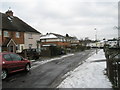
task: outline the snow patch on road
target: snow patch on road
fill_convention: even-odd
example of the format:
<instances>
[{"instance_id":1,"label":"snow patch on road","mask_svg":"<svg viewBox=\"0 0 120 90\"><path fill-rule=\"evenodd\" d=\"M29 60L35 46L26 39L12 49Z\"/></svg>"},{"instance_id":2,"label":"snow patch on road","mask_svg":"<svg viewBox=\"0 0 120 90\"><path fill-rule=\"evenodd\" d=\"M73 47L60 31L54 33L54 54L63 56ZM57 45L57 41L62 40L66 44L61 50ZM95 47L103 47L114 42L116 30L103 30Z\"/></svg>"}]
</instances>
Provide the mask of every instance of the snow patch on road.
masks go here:
<instances>
[{"instance_id":1,"label":"snow patch on road","mask_svg":"<svg viewBox=\"0 0 120 90\"><path fill-rule=\"evenodd\" d=\"M104 75L105 70L106 66L106 62L91 62L94 61L106 59L105 58L103 50L101 50L96 54L95 54L86 60L86 62L83 62L85 63L81 65L73 71L67 73L63 78L67 76L69 76L57 87L60 88L112 88L112 86L108 79L106 75Z\"/></svg>"},{"instance_id":2,"label":"snow patch on road","mask_svg":"<svg viewBox=\"0 0 120 90\"><path fill-rule=\"evenodd\" d=\"M66 57L73 56L75 54L66 54L68 55L64 55L60 57L56 58L48 59L50 60L38 61L37 61L32 64L37 64L33 66L32 65L32 69L33 69L39 66L49 62L57 60L62 59Z\"/></svg>"}]
</instances>

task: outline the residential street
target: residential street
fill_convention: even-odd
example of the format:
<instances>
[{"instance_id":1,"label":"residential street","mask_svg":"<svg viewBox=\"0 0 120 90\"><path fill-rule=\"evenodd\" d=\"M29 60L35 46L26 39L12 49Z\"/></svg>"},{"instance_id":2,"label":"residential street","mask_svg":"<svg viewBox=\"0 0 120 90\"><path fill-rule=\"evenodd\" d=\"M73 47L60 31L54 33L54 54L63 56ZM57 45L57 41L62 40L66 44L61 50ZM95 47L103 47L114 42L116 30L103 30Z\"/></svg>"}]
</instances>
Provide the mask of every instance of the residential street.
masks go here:
<instances>
[{"instance_id":1,"label":"residential street","mask_svg":"<svg viewBox=\"0 0 120 90\"><path fill-rule=\"evenodd\" d=\"M7 79L2 82L2 83L3 88L54 88L58 86L62 81L62 80L66 78L64 77L63 77L66 73L74 69L79 65L83 63L83 61L84 61L89 57L95 53L95 50L87 50L82 52L76 53L73 55L59 59L51 61L52 62L48 62L44 64L36 65L36 67L31 69L32 70L28 73L24 72L20 72L10 75Z\"/></svg>"},{"instance_id":2,"label":"residential street","mask_svg":"<svg viewBox=\"0 0 120 90\"><path fill-rule=\"evenodd\" d=\"M0 16L0 56L1 78L0 89L5 90L19 90L23 89L27 90L34 89L50 89L59 90L69 88L73 90L74 88L87 90L88 89L106 89L111 90L115 88L120 88L120 19L120 0L102 0L102 2L98 0L15 0L1 0Z\"/></svg>"}]
</instances>

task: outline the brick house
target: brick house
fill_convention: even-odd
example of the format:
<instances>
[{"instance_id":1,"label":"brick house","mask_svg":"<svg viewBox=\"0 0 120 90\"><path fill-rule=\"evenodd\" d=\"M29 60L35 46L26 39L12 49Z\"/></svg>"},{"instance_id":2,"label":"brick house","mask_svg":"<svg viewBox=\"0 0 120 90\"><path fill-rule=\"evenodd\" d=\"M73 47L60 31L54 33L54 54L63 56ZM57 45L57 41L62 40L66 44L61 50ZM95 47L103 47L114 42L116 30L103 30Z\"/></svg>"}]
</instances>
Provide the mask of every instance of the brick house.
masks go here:
<instances>
[{"instance_id":1,"label":"brick house","mask_svg":"<svg viewBox=\"0 0 120 90\"><path fill-rule=\"evenodd\" d=\"M67 42L71 43L70 44L70 48L72 46L76 46L80 44L80 41L76 38L78 37L67 36L66 34L66 38Z\"/></svg>"},{"instance_id":2,"label":"brick house","mask_svg":"<svg viewBox=\"0 0 120 90\"><path fill-rule=\"evenodd\" d=\"M79 41L76 37L72 37L68 35L64 36L59 34L51 33L47 33L47 34L40 37L40 40L41 46L50 45L52 45L62 47L69 47L79 45Z\"/></svg>"},{"instance_id":3,"label":"brick house","mask_svg":"<svg viewBox=\"0 0 120 90\"><path fill-rule=\"evenodd\" d=\"M72 37L68 35L64 36L59 34L51 33L47 33L47 34L40 37L40 43L42 51L41 50L41 55L44 56L52 56L64 54L68 52L70 52L70 51L72 48L77 46L78 44L79 46L79 41L76 37Z\"/></svg>"},{"instance_id":4,"label":"brick house","mask_svg":"<svg viewBox=\"0 0 120 90\"><path fill-rule=\"evenodd\" d=\"M17 17L15 16L13 16L13 12L10 10L9 10L5 13L0 13L0 16L2 16L0 19L2 19L1 22L2 20L2 25L0 27L1 31L1 35L0 39L2 40L2 44L0 41L0 43L2 46L2 51L16 52L20 52L24 49L31 48L33 48L34 45L34 49L35 48L37 48L37 46L36 41L37 43L37 39L38 41L41 33L36 30L26 23ZM31 38L28 37L31 35ZM27 42L28 40L29 42L29 43ZM33 44L36 44L36 45L35 45Z\"/></svg>"},{"instance_id":5,"label":"brick house","mask_svg":"<svg viewBox=\"0 0 120 90\"><path fill-rule=\"evenodd\" d=\"M70 43L69 42L65 42L67 41L65 36L63 36L59 34L51 33L47 33L47 34L40 37L40 42L41 46L53 46L66 47L70 45Z\"/></svg>"}]
</instances>

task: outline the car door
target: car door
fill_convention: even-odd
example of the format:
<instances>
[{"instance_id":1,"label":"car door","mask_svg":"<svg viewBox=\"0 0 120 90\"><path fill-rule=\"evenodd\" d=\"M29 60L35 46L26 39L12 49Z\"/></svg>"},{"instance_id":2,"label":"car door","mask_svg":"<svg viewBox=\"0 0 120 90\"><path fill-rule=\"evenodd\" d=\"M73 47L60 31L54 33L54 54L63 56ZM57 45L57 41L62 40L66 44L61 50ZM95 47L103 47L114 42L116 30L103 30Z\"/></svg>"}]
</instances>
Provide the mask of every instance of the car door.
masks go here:
<instances>
[{"instance_id":1,"label":"car door","mask_svg":"<svg viewBox=\"0 0 120 90\"><path fill-rule=\"evenodd\" d=\"M15 54L10 54L11 57L13 61L14 65L15 63L15 68L14 66L15 70L20 70L24 69L25 65L22 60L22 59L19 55Z\"/></svg>"},{"instance_id":2,"label":"car door","mask_svg":"<svg viewBox=\"0 0 120 90\"><path fill-rule=\"evenodd\" d=\"M3 55L3 59L4 59L2 68L6 68L9 72L11 72L15 70L14 66L15 68L16 63L14 63L10 55L11 54L5 54Z\"/></svg>"}]
</instances>

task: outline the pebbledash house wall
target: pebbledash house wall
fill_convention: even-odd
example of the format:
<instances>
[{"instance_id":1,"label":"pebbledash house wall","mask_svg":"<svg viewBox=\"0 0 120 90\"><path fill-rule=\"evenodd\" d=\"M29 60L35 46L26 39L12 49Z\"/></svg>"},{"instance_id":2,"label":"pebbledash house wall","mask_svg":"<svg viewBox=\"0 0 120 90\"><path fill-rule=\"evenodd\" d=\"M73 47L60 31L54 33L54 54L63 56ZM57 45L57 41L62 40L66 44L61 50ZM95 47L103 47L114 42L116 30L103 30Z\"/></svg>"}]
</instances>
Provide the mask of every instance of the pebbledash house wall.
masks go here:
<instances>
[{"instance_id":1,"label":"pebbledash house wall","mask_svg":"<svg viewBox=\"0 0 120 90\"><path fill-rule=\"evenodd\" d=\"M29 45L32 44L32 47L30 48L37 48L37 41L39 41L40 37L40 33L29 32L25 32L24 35L24 39L25 47L23 48L28 49L29 49ZM30 34L32 34L32 37L30 37Z\"/></svg>"}]
</instances>

